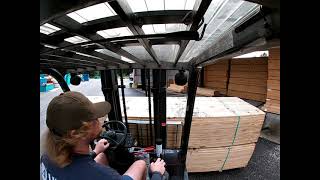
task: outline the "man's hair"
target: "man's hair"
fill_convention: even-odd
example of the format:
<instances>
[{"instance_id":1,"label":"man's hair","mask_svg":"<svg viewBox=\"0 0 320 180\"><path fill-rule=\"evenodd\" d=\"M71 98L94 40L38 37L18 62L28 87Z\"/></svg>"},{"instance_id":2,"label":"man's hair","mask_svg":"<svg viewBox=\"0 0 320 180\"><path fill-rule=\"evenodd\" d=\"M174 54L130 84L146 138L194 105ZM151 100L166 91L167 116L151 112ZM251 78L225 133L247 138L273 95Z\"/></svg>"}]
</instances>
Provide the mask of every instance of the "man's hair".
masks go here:
<instances>
[{"instance_id":1,"label":"man's hair","mask_svg":"<svg viewBox=\"0 0 320 180\"><path fill-rule=\"evenodd\" d=\"M49 158L52 161L59 167L64 167L70 164L74 148L78 143L89 135L92 123L90 122L83 122L83 125L78 129L71 135L71 131L70 131L61 137L56 135L49 130L47 130L46 135L45 133L44 140L43 149L45 153Z\"/></svg>"}]
</instances>

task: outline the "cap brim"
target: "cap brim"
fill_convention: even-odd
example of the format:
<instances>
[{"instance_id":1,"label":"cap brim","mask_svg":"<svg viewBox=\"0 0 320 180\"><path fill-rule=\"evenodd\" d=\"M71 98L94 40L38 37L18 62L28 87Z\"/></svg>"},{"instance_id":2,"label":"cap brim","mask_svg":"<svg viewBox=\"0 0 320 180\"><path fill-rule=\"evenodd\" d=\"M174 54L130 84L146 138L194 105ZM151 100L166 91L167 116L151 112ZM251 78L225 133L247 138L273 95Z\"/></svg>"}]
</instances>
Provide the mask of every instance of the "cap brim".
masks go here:
<instances>
[{"instance_id":1,"label":"cap brim","mask_svg":"<svg viewBox=\"0 0 320 180\"><path fill-rule=\"evenodd\" d=\"M111 108L111 104L109 102L105 101L103 102L93 103L94 108L95 106L96 116L98 118L100 118L105 116L110 112Z\"/></svg>"}]
</instances>

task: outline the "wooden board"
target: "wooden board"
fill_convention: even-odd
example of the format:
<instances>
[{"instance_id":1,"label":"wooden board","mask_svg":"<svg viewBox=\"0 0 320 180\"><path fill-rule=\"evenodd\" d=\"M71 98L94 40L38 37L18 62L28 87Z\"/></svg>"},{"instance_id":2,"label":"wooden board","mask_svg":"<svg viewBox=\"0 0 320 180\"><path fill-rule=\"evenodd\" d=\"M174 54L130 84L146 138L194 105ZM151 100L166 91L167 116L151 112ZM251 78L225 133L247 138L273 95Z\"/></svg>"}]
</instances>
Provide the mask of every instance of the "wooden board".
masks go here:
<instances>
[{"instance_id":1,"label":"wooden board","mask_svg":"<svg viewBox=\"0 0 320 180\"><path fill-rule=\"evenodd\" d=\"M270 89L276 90L280 90L280 82L281 81L277 80L268 79L267 82L267 88Z\"/></svg>"},{"instance_id":2,"label":"wooden board","mask_svg":"<svg viewBox=\"0 0 320 180\"><path fill-rule=\"evenodd\" d=\"M280 59L280 47L276 47L278 48L270 48L269 51L269 59Z\"/></svg>"},{"instance_id":3,"label":"wooden board","mask_svg":"<svg viewBox=\"0 0 320 180\"><path fill-rule=\"evenodd\" d=\"M202 172L219 171L222 167L225 160L226 160L223 170L245 167L248 163L250 159L255 148L255 143L237 146L233 146L230 150L229 155L227 159L228 147L209 148L193 149L189 149L187 155L187 160L186 164L188 172Z\"/></svg>"},{"instance_id":4,"label":"wooden board","mask_svg":"<svg viewBox=\"0 0 320 180\"><path fill-rule=\"evenodd\" d=\"M221 82L215 81L217 82L206 82L204 85L207 87L217 88L221 88L225 89L226 87L226 82Z\"/></svg>"},{"instance_id":5,"label":"wooden board","mask_svg":"<svg viewBox=\"0 0 320 180\"><path fill-rule=\"evenodd\" d=\"M266 85L265 87L259 86L246 85L234 84L230 82L229 86L229 90L241 91L245 90L246 92L253 93L262 94L266 94L267 89Z\"/></svg>"},{"instance_id":6,"label":"wooden board","mask_svg":"<svg viewBox=\"0 0 320 180\"><path fill-rule=\"evenodd\" d=\"M204 85L206 88L210 88L214 89L220 93L218 94L226 94L227 92L226 88L227 86L228 76L227 78L229 65L229 60L223 60L211 65L205 67L204 81Z\"/></svg>"},{"instance_id":7,"label":"wooden board","mask_svg":"<svg viewBox=\"0 0 320 180\"><path fill-rule=\"evenodd\" d=\"M270 69L268 72L268 79L271 79L280 80L280 70L274 70Z\"/></svg>"},{"instance_id":8,"label":"wooden board","mask_svg":"<svg viewBox=\"0 0 320 180\"><path fill-rule=\"evenodd\" d=\"M268 99L267 97L266 102L267 105L280 106L280 101L278 100L272 99Z\"/></svg>"},{"instance_id":9,"label":"wooden board","mask_svg":"<svg viewBox=\"0 0 320 180\"><path fill-rule=\"evenodd\" d=\"M266 105L262 107L262 110L267 112L271 112L276 114L280 114L280 107L278 106L268 106Z\"/></svg>"},{"instance_id":10,"label":"wooden board","mask_svg":"<svg viewBox=\"0 0 320 180\"><path fill-rule=\"evenodd\" d=\"M281 101L280 100L280 90L276 90L268 89L267 92L267 98L269 99L273 99Z\"/></svg>"},{"instance_id":11,"label":"wooden board","mask_svg":"<svg viewBox=\"0 0 320 180\"><path fill-rule=\"evenodd\" d=\"M228 67L228 65L226 64L224 65L210 65L205 67L205 71L227 71Z\"/></svg>"},{"instance_id":12,"label":"wooden board","mask_svg":"<svg viewBox=\"0 0 320 180\"><path fill-rule=\"evenodd\" d=\"M265 87L267 83L266 84L266 80L256 79L239 78L238 78L230 78L229 83L236 84L244 85L259 86Z\"/></svg>"},{"instance_id":13,"label":"wooden board","mask_svg":"<svg viewBox=\"0 0 320 180\"><path fill-rule=\"evenodd\" d=\"M265 79L266 80L268 76L268 73L266 72L240 72L234 71L236 72L231 72L230 75L231 78L239 78L254 79L263 79L263 80Z\"/></svg>"},{"instance_id":14,"label":"wooden board","mask_svg":"<svg viewBox=\"0 0 320 180\"><path fill-rule=\"evenodd\" d=\"M227 71L206 71L206 76L208 77L212 76L223 77L227 77Z\"/></svg>"},{"instance_id":15,"label":"wooden board","mask_svg":"<svg viewBox=\"0 0 320 180\"><path fill-rule=\"evenodd\" d=\"M198 95L211 97L220 95L219 94L219 92L213 89L207 88L198 87L196 93Z\"/></svg>"},{"instance_id":16,"label":"wooden board","mask_svg":"<svg viewBox=\"0 0 320 180\"><path fill-rule=\"evenodd\" d=\"M271 70L269 69L279 70L280 68L280 61L276 61L272 60L269 59L268 64L268 69Z\"/></svg>"},{"instance_id":17,"label":"wooden board","mask_svg":"<svg viewBox=\"0 0 320 180\"><path fill-rule=\"evenodd\" d=\"M204 83L211 82L221 82L226 83L228 78L226 77L212 76L204 76L205 80Z\"/></svg>"},{"instance_id":18,"label":"wooden board","mask_svg":"<svg viewBox=\"0 0 320 180\"><path fill-rule=\"evenodd\" d=\"M264 102L266 101L266 95L264 94L259 94L246 92L240 91L228 90L227 93L228 96L232 96L239 97L243 98L248 99Z\"/></svg>"},{"instance_id":19,"label":"wooden board","mask_svg":"<svg viewBox=\"0 0 320 180\"><path fill-rule=\"evenodd\" d=\"M265 65L261 65L257 64L259 65L232 65L231 67L231 71L247 72L249 71L252 72L267 72L268 70L268 66L264 64Z\"/></svg>"},{"instance_id":20,"label":"wooden board","mask_svg":"<svg viewBox=\"0 0 320 180\"><path fill-rule=\"evenodd\" d=\"M280 48L273 48L269 49L268 71L268 75L267 86L268 87L267 92L267 97L265 105L262 108L262 110L269 112L280 114Z\"/></svg>"},{"instance_id":21,"label":"wooden board","mask_svg":"<svg viewBox=\"0 0 320 180\"><path fill-rule=\"evenodd\" d=\"M170 84L168 88L167 89L167 90L180 93L183 93L185 89L185 86L181 86L174 84Z\"/></svg>"}]
</instances>

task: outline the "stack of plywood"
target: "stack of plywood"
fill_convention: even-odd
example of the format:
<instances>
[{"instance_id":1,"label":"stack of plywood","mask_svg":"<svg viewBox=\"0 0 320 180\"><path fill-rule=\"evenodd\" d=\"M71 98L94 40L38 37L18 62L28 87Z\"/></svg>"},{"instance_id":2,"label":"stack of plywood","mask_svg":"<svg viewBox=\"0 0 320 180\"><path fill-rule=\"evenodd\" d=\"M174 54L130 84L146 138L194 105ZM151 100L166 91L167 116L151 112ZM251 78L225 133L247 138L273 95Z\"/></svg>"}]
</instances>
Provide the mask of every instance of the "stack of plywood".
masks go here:
<instances>
[{"instance_id":1,"label":"stack of plywood","mask_svg":"<svg viewBox=\"0 0 320 180\"><path fill-rule=\"evenodd\" d=\"M187 166L188 172L200 172L217 171L235 168L245 167L248 163L251 157L255 147L255 143L257 142L264 119L265 113L257 108L236 97L215 97L203 99L197 97L195 106L189 141L189 148L187 158Z\"/></svg>"},{"instance_id":2,"label":"stack of plywood","mask_svg":"<svg viewBox=\"0 0 320 180\"><path fill-rule=\"evenodd\" d=\"M227 95L230 96L235 96L243 98L248 99L265 102L266 101L267 87L268 65L267 57L257 57L255 58L246 58L232 59L231 62L230 76Z\"/></svg>"},{"instance_id":3,"label":"stack of plywood","mask_svg":"<svg viewBox=\"0 0 320 180\"><path fill-rule=\"evenodd\" d=\"M220 94L222 94L226 95L227 91L227 86L229 62L228 60L223 60L216 63L205 67L204 78L204 85L205 87L214 89L218 91L219 91Z\"/></svg>"},{"instance_id":4,"label":"stack of plywood","mask_svg":"<svg viewBox=\"0 0 320 180\"><path fill-rule=\"evenodd\" d=\"M267 93L267 97L266 102L263 108L264 111L280 114L280 48L273 48L269 50L268 70Z\"/></svg>"},{"instance_id":5,"label":"stack of plywood","mask_svg":"<svg viewBox=\"0 0 320 180\"><path fill-rule=\"evenodd\" d=\"M200 172L217 171L235 168L245 167L248 163L251 157L255 147L255 143L257 142L264 119L265 113L262 111L237 97L197 97L195 101L192 124L190 133L187 157L187 168L188 172ZM180 146L187 101L187 97L167 97L167 148L179 148ZM126 97L126 106L129 123L130 132L140 141L140 144L148 144L147 140L148 130L148 101L147 97Z\"/></svg>"}]
</instances>

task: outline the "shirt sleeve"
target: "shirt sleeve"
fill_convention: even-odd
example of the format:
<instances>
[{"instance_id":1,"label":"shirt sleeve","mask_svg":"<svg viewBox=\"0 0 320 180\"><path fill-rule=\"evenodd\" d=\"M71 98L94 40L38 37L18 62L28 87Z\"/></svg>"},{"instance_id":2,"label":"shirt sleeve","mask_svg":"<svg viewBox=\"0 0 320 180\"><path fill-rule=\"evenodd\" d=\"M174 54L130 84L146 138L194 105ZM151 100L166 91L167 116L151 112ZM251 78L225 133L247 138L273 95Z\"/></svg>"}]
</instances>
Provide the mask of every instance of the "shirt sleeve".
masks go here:
<instances>
[{"instance_id":1,"label":"shirt sleeve","mask_svg":"<svg viewBox=\"0 0 320 180\"><path fill-rule=\"evenodd\" d=\"M155 172L152 173L152 177L151 180L162 180L162 176L160 172L155 171Z\"/></svg>"}]
</instances>

